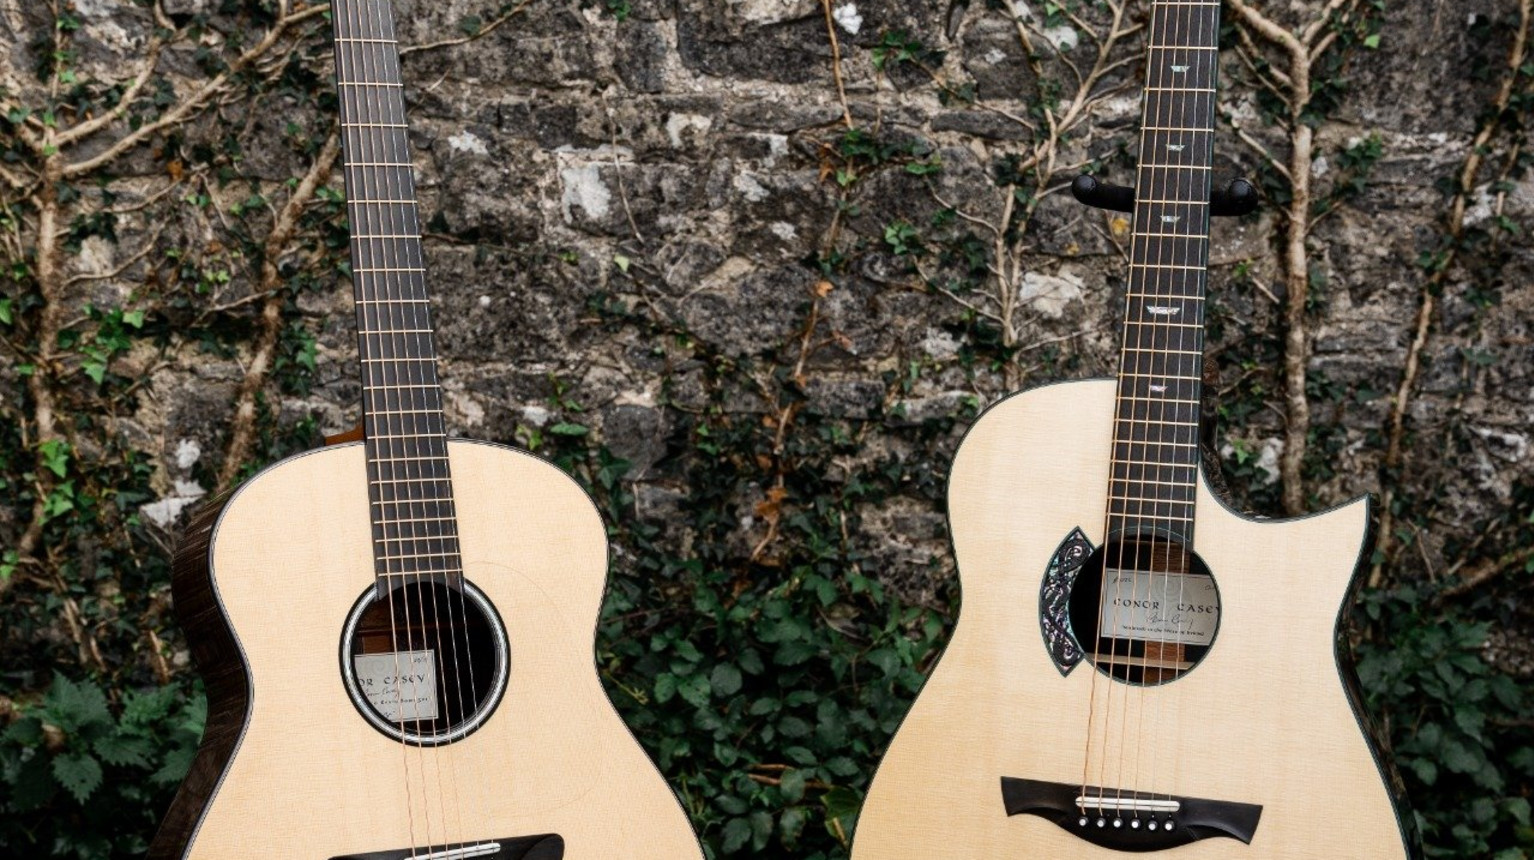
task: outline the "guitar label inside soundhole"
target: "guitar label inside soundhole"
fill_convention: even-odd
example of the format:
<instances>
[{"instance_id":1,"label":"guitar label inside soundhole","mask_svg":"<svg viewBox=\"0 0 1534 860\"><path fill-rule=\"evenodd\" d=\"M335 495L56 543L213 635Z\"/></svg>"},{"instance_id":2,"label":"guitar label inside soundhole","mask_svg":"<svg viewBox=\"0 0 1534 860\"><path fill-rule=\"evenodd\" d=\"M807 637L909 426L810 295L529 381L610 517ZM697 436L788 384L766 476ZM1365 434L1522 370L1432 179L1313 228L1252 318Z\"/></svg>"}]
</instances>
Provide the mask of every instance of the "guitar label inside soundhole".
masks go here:
<instances>
[{"instance_id":1,"label":"guitar label inside soundhole","mask_svg":"<svg viewBox=\"0 0 1534 860\"><path fill-rule=\"evenodd\" d=\"M359 654L354 657L357 684L363 694L383 718L392 722L434 720L439 717L435 652L431 650L421 650L376 654Z\"/></svg>"},{"instance_id":2,"label":"guitar label inside soundhole","mask_svg":"<svg viewBox=\"0 0 1534 860\"><path fill-rule=\"evenodd\" d=\"M396 582L382 598L371 584L354 604L342 628L339 666L347 694L363 719L386 736L408 743L434 746L458 741L485 723L498 706L505 692L510 669L509 642L503 622L485 594L465 578L433 579L424 577Z\"/></svg>"},{"instance_id":3,"label":"guitar label inside soundhole","mask_svg":"<svg viewBox=\"0 0 1534 860\"><path fill-rule=\"evenodd\" d=\"M1179 544L1154 536L1116 540L1092 551L1071 582L1066 604L1070 634L1088 660L1099 670L1125 683L1151 685L1170 683L1195 668L1214 647L1222 619L1218 583L1202 559Z\"/></svg>"},{"instance_id":4,"label":"guitar label inside soundhole","mask_svg":"<svg viewBox=\"0 0 1534 860\"><path fill-rule=\"evenodd\" d=\"M1175 644L1208 646L1212 643L1219 623L1219 600L1213 580L1210 576L1131 570L1110 569L1106 572L1108 600L1103 600L1099 624L1100 636Z\"/></svg>"}]
</instances>

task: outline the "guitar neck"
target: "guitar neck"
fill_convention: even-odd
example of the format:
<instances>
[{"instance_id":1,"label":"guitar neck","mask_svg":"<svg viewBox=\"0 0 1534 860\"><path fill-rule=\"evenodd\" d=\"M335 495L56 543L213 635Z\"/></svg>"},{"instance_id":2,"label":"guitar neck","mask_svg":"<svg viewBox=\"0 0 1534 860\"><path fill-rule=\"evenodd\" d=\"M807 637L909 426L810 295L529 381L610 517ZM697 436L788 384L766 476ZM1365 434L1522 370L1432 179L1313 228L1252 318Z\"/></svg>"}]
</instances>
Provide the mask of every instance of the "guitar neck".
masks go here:
<instances>
[{"instance_id":1,"label":"guitar neck","mask_svg":"<svg viewBox=\"0 0 1534 860\"><path fill-rule=\"evenodd\" d=\"M1207 273L1219 10L1219 2L1157 2L1152 9L1128 292L1121 354L1108 519L1109 533L1156 533L1191 546L1198 463L1204 316Z\"/></svg>"},{"instance_id":2,"label":"guitar neck","mask_svg":"<svg viewBox=\"0 0 1534 860\"><path fill-rule=\"evenodd\" d=\"M348 212L351 229L351 257L361 369L365 442L373 512L376 566L380 589L395 576L461 576L441 395L430 316L393 15L389 0L331 0Z\"/></svg>"}]
</instances>

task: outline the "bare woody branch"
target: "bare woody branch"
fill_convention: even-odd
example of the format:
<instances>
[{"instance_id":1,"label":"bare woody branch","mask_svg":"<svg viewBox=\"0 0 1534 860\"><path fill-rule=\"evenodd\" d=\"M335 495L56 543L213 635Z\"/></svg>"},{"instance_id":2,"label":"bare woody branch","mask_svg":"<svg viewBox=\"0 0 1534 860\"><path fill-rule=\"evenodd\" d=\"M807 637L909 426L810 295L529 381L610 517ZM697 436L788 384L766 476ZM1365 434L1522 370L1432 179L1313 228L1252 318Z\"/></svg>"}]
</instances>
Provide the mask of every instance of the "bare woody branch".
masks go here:
<instances>
[{"instance_id":1,"label":"bare woody branch","mask_svg":"<svg viewBox=\"0 0 1534 860\"><path fill-rule=\"evenodd\" d=\"M254 440L257 401L269 376L282 326L282 308L287 298L282 282L279 261L296 231L303 211L330 175L340 151L339 135L333 132L317 155L309 170L278 214L264 244L260 290L266 297L262 309L259 334L250 362L247 367L237 396L230 439L218 477L216 492L221 492L233 484Z\"/></svg>"},{"instance_id":2,"label":"bare woody branch","mask_svg":"<svg viewBox=\"0 0 1534 860\"><path fill-rule=\"evenodd\" d=\"M1271 88L1275 81L1283 86L1276 92L1289 110L1287 125L1290 148L1287 168L1279 168L1292 187L1283 227L1282 252L1286 291L1284 307L1285 335L1283 374L1285 393L1285 446L1280 462L1283 507L1289 514L1301 514L1306 506L1303 482L1303 466L1307 451L1311 411L1306 394L1307 370L1310 347L1305 317L1309 294L1309 253L1307 245L1312 215L1311 165L1314 157L1314 130L1305 115L1312 103L1312 66L1324 50L1316 50L1329 33L1328 26L1335 15L1354 9L1358 0L1331 0L1299 36L1242 0L1228 0L1239 27L1251 31L1240 35L1243 51L1258 52L1251 33L1274 45L1287 68L1273 70L1262 82ZM1258 150L1275 165L1279 163L1254 139L1241 131L1243 140Z\"/></svg>"},{"instance_id":3,"label":"bare woody branch","mask_svg":"<svg viewBox=\"0 0 1534 860\"><path fill-rule=\"evenodd\" d=\"M1459 241L1463 235L1468 198L1475 187L1491 141L1504 122L1528 53L1531 25L1534 21L1534 0L1520 0L1520 21L1508 58L1508 72L1488 114L1471 145L1460 175L1447 218L1446 229L1449 240L1446 256L1422 286L1412 339L1392 407L1389 425L1387 450L1381 469L1383 488L1381 522L1377 546L1379 561L1372 568L1369 580L1371 586L1378 587L1385 582L1384 563L1393 545L1394 507L1397 474L1402 460L1406 416L1437 306L1437 298L1457 257Z\"/></svg>"},{"instance_id":4,"label":"bare woody branch","mask_svg":"<svg viewBox=\"0 0 1534 860\"><path fill-rule=\"evenodd\" d=\"M230 80L264 55L295 25L328 11L328 5L315 5L289 14L278 20L260 41L233 61L228 67L203 85L193 94L153 121L145 124L130 132L97 155L78 162L68 163L60 173L65 179L87 174L104 166L164 129L178 125L194 114L199 113L211 104L216 97L222 95Z\"/></svg>"}]
</instances>

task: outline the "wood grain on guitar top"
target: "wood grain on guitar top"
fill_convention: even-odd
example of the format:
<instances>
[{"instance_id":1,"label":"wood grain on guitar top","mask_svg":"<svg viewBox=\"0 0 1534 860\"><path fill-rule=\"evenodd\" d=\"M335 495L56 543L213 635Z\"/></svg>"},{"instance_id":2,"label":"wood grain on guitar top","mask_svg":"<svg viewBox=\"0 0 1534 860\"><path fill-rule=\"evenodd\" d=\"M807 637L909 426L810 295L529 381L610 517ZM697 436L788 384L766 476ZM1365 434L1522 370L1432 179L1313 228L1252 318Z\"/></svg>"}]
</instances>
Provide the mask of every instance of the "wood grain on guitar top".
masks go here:
<instances>
[{"instance_id":1,"label":"wood grain on guitar top","mask_svg":"<svg viewBox=\"0 0 1534 860\"><path fill-rule=\"evenodd\" d=\"M1180 860L1381 860L1406 857L1408 850L1385 778L1345 689L1335 650L1337 614L1347 600L1368 525L1368 503L1361 499L1315 516L1289 521L1258 521L1241 517L1215 501L1205 481L1199 485L1195 547L1218 582L1223 610L1217 639L1205 660L1185 676L1162 686L1142 688L1109 681L1085 662L1063 677L1040 639L1039 596L1043 575L1059 542L1079 525L1096 545L1101 542L1114 414L1113 380L1052 385L1011 397L984 413L958 450L949 485L949 515L964 597L953 639L879 766L855 830L852 860L1081 860L1121 856L1034 815L1007 816L998 786L1001 777L1081 784L1093 682L1097 683L1096 744L1087 782L1263 806L1252 844L1217 837L1168 851ZM1103 729L1103 696L1109 683L1131 722Z\"/></svg>"},{"instance_id":2,"label":"wood grain on guitar top","mask_svg":"<svg viewBox=\"0 0 1534 860\"><path fill-rule=\"evenodd\" d=\"M215 635L198 655L204 672L225 679L209 721L234 742L232 759L215 744L207 747L150 856L221 860L321 860L340 855L548 833L560 834L569 860L698 860L702 853L682 807L608 701L593 664L593 638L606 581L607 548L601 520L587 496L566 474L534 456L499 446L453 440L449 445L464 575L494 603L510 637L509 690L490 720L465 739L429 749L400 743L367 725L349 698L338 671L342 624L358 596L375 585L364 448L355 444L318 450L277 464L246 484L226 506L212 535L210 572L183 568L178 593L194 600L200 581L233 632L220 649ZM222 624L203 612L200 625Z\"/></svg>"}]
</instances>

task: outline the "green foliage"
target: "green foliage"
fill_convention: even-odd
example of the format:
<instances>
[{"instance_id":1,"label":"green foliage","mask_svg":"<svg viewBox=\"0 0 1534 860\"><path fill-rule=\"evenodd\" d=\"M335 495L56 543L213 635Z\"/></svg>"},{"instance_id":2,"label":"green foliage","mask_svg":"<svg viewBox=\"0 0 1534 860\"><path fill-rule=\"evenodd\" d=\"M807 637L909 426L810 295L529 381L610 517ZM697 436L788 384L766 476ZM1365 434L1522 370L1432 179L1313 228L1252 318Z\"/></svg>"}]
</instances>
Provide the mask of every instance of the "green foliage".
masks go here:
<instances>
[{"instance_id":1,"label":"green foliage","mask_svg":"<svg viewBox=\"0 0 1534 860\"><path fill-rule=\"evenodd\" d=\"M1534 793L1534 729L1526 719L1534 704L1525 688L1487 664L1483 651L1491 626L1435 604L1431 595L1411 586L1391 592L1370 594L1362 604L1362 615L1369 620L1372 637L1359 646L1361 678L1375 712L1392 715L1390 734L1426 843L1428 857L1450 858L1494 857L1518 860L1534 855L1534 829L1531 825L1529 796Z\"/></svg>"},{"instance_id":2,"label":"green foliage","mask_svg":"<svg viewBox=\"0 0 1534 860\"><path fill-rule=\"evenodd\" d=\"M889 458L858 465L864 425L796 409L793 428L777 449L774 428L726 409L725 404L756 387L761 367L724 358L679 330L654 330L650 323L607 304L609 326L639 326L710 368L709 407L683 418L673 437L690 489L671 518L691 527L685 532L636 513L636 486L627 479L629 465L583 435L546 436L550 453L584 480L607 516L615 545L621 547L599 634L599 660L613 700L683 796L714 857L844 858L855 815L875 762L934 661L951 619L943 611L904 603L880 584L858 542L862 512L902 486L935 494L934 464ZM771 375L773 393L787 403L804 400L803 383L780 371ZM741 542L739 513L746 505L757 525L750 543ZM919 435L943 432L936 426L914 430Z\"/></svg>"},{"instance_id":3,"label":"green foliage","mask_svg":"<svg viewBox=\"0 0 1534 860\"><path fill-rule=\"evenodd\" d=\"M40 701L20 707L7 728L0 732L0 848L9 856L51 856L94 860L141 855L165 805L189 767L205 722L205 699L180 684L122 692L114 701L93 681L73 681L58 673Z\"/></svg>"}]
</instances>

